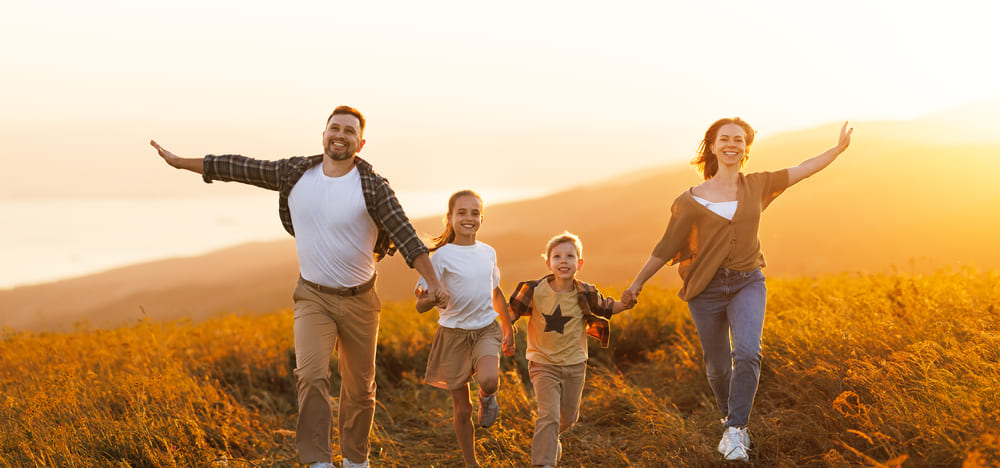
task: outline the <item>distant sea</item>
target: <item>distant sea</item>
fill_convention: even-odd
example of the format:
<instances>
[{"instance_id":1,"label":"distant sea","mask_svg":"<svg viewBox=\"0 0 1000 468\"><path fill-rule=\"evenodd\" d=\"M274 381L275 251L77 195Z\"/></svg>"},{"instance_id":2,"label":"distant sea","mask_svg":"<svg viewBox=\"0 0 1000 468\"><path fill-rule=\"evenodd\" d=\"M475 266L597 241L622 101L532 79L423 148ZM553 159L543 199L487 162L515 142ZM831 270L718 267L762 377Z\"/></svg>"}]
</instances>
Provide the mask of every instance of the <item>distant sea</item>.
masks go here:
<instances>
[{"instance_id":1,"label":"distant sea","mask_svg":"<svg viewBox=\"0 0 1000 468\"><path fill-rule=\"evenodd\" d=\"M98 272L132 264L175 257L199 255L248 242L291 239L282 228L277 212L277 195L274 191L250 195L191 198L136 199L98 198L16 201L0 201L0 215L4 228L0 230L0 289L54 281ZM397 195L411 219L443 215L450 192L410 192L397 190ZM526 189L512 190L480 190L487 203L493 204L544 195L545 191Z\"/></svg>"}]
</instances>

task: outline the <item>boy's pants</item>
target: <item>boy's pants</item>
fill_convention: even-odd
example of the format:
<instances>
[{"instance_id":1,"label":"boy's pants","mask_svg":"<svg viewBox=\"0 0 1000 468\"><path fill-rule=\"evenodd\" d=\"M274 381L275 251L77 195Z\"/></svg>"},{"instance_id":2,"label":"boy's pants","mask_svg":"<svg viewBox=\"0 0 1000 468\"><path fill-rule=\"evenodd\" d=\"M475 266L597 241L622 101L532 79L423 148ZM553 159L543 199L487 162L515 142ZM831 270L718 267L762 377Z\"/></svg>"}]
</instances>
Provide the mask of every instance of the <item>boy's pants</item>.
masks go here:
<instances>
[{"instance_id":1,"label":"boy's pants","mask_svg":"<svg viewBox=\"0 0 1000 468\"><path fill-rule=\"evenodd\" d=\"M339 439L343 457L355 463L361 463L368 459L370 447L368 437L372 426L375 404L375 355L379 322L380 301L373 288L355 296L342 296L321 292L299 281L294 294L294 344L295 348L298 407L299 412L296 433L296 443L301 463L331 462L332 405L330 399L330 358L335 347L339 352L339 372L342 378L339 411Z\"/></svg>"},{"instance_id":2,"label":"boy's pants","mask_svg":"<svg viewBox=\"0 0 1000 468\"><path fill-rule=\"evenodd\" d=\"M529 374L533 385L538 406L538 413L532 445L532 464L540 466L548 465L555 466L559 434L571 428L578 419L579 409L586 373L586 363L564 366L549 365L530 361L529 366Z\"/></svg>"}]
</instances>

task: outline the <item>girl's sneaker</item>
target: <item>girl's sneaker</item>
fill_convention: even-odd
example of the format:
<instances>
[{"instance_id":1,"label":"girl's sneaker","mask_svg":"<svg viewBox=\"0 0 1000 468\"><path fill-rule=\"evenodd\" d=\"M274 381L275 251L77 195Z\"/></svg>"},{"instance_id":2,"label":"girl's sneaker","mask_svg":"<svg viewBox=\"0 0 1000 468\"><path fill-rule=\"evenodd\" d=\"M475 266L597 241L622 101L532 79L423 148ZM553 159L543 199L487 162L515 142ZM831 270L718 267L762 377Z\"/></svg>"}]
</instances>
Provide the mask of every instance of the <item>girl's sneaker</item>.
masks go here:
<instances>
[{"instance_id":1,"label":"girl's sneaker","mask_svg":"<svg viewBox=\"0 0 1000 468\"><path fill-rule=\"evenodd\" d=\"M481 427L487 428L494 424L499 414L499 407L495 393L482 398L481 396L478 417L478 422Z\"/></svg>"}]
</instances>

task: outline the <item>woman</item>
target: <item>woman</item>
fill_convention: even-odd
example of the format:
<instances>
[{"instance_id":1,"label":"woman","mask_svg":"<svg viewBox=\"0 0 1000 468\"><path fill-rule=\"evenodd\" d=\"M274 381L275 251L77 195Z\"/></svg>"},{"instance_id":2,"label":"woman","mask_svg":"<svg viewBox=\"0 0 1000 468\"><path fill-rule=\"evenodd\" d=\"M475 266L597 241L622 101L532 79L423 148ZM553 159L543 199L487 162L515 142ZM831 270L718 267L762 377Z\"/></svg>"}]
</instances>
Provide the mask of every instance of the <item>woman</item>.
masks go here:
<instances>
[{"instance_id":1,"label":"woman","mask_svg":"<svg viewBox=\"0 0 1000 468\"><path fill-rule=\"evenodd\" d=\"M793 167L778 171L743 174L741 169L748 157L755 132L749 124L737 117L718 120L707 129L694 162L706 181L685 191L674 200L666 232L621 299L626 304L634 304L647 280L667 263L676 264L683 283L678 296L687 302L701 342L708 380L724 417L725 429L717 450L728 460L748 461L750 438L746 428L757 387L760 367L761 336L765 312L766 288L761 268L765 265L758 238L760 214L785 189L825 168L848 148L853 130L844 122L837 145Z\"/></svg>"}]
</instances>

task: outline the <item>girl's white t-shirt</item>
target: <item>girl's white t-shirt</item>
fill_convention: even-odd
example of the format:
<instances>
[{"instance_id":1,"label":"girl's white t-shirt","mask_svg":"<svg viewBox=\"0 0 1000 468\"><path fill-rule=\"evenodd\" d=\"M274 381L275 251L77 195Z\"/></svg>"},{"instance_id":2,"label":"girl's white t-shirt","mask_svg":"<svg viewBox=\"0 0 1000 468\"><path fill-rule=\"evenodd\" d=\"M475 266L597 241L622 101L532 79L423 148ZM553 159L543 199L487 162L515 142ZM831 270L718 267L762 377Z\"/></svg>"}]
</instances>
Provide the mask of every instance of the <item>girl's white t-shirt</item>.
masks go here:
<instances>
[{"instance_id":1,"label":"girl's white t-shirt","mask_svg":"<svg viewBox=\"0 0 1000 468\"><path fill-rule=\"evenodd\" d=\"M445 327L472 330L483 328L495 320L498 315L493 308L492 299L494 289L499 286L500 275L495 250L487 244L478 241L473 245L466 246L451 244L446 244L432 253L430 259L438 278L450 295L450 301L447 308L439 311L438 324ZM417 285L422 288L427 289L426 279L420 276Z\"/></svg>"},{"instance_id":2,"label":"girl's white t-shirt","mask_svg":"<svg viewBox=\"0 0 1000 468\"><path fill-rule=\"evenodd\" d=\"M368 213L362 191L360 175L356 167L342 177L329 177L322 172L322 163L306 171L293 188L289 197L289 205L295 236L301 276L309 281L331 287L351 287L368 282L376 272L373 251L377 236L377 227Z\"/></svg>"}]
</instances>

